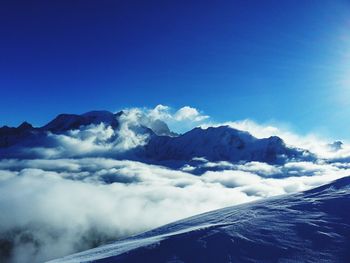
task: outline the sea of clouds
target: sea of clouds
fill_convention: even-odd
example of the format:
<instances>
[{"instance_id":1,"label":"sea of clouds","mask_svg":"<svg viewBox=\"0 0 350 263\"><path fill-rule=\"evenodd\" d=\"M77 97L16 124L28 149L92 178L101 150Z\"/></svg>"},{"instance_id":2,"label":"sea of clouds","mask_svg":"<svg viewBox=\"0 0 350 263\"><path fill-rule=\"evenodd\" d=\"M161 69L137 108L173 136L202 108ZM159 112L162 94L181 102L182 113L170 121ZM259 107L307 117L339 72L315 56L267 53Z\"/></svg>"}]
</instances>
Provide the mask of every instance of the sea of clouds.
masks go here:
<instances>
[{"instance_id":1,"label":"sea of clouds","mask_svg":"<svg viewBox=\"0 0 350 263\"><path fill-rule=\"evenodd\" d=\"M136 108L125 110L120 129L116 131L103 124L89 126L62 134L50 134L41 147L23 147L22 152L26 158L5 158L0 160L0 262L40 262L80 251L151 229L178 219L215 209L282 194L286 194L309 189L350 174L349 151L345 143L340 149L333 149L326 140L313 135L301 136L279 128L261 125L249 120L224 123L233 127L248 131L257 137L280 136L290 145L307 149L317 154L318 158L315 162L288 162L283 165L273 165L257 162L233 164L226 162L211 162L199 157L192 163L175 170L161 166L123 159L123 154L134 148L147 142L147 134L136 132L135 128L140 124L151 128L155 120L162 120L168 123L173 129L177 127L212 126L219 125L197 110L188 106L175 111L166 106L160 105L153 109ZM203 172L200 174L192 172L199 169Z\"/></svg>"}]
</instances>

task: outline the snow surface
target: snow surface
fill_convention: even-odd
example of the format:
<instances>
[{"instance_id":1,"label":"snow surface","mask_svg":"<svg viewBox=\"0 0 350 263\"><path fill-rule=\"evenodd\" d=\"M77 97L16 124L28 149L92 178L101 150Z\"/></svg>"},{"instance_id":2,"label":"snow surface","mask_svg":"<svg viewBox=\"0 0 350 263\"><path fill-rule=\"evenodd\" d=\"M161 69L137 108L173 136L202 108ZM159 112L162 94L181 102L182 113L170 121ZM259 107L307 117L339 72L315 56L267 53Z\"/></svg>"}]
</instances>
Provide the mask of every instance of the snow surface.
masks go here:
<instances>
[{"instance_id":1,"label":"snow surface","mask_svg":"<svg viewBox=\"0 0 350 263\"><path fill-rule=\"evenodd\" d=\"M73 255L51 261L51 263L96 262L218 262L350 262L350 177L344 177L326 185L305 192L277 197L241 205L221 209L178 221L133 237Z\"/></svg>"}]
</instances>

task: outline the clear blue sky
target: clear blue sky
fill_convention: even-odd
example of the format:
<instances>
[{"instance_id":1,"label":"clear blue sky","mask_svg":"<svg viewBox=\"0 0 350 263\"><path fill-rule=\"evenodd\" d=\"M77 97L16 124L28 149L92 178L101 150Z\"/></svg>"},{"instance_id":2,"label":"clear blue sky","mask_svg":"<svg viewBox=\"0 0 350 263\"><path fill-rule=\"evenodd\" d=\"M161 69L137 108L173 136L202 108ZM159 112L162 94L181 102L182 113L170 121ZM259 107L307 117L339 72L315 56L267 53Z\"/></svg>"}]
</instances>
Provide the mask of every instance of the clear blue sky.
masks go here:
<instances>
[{"instance_id":1,"label":"clear blue sky","mask_svg":"<svg viewBox=\"0 0 350 263\"><path fill-rule=\"evenodd\" d=\"M72 1L9 1L0 2L0 125L17 125L25 119L39 126L59 113L79 113L96 109L116 110L124 107L141 106L152 107L160 103L175 107L188 105L198 108L218 121L248 118L261 122L273 120L289 123L302 133L318 130L336 137L350 139L350 2L337 0L271 1L249 0L205 1L173 0L147 1L90 0Z\"/></svg>"}]
</instances>

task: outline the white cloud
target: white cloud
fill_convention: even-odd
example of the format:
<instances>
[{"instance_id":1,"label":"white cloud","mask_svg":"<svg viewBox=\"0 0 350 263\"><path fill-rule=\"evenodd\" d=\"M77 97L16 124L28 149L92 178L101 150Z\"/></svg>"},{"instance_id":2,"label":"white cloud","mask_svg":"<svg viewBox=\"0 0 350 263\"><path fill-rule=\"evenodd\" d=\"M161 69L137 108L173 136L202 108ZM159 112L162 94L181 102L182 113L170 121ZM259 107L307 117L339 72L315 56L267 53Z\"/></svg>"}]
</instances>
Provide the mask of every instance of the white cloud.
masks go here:
<instances>
[{"instance_id":1,"label":"white cloud","mask_svg":"<svg viewBox=\"0 0 350 263\"><path fill-rule=\"evenodd\" d=\"M174 115L174 119L178 121L188 120L196 122L199 122L209 118L209 116L203 115L199 113L197 109L187 106L180 108Z\"/></svg>"},{"instance_id":2,"label":"white cloud","mask_svg":"<svg viewBox=\"0 0 350 263\"><path fill-rule=\"evenodd\" d=\"M271 165L266 163L258 162L247 162L249 163L235 165L234 167L238 170L240 170L255 173L261 176L267 177L270 176L277 176L281 174L282 172L280 167L275 165Z\"/></svg>"},{"instance_id":3,"label":"white cloud","mask_svg":"<svg viewBox=\"0 0 350 263\"><path fill-rule=\"evenodd\" d=\"M149 117L155 120L155 119L159 119L165 121L171 119L172 117L171 112L170 114L171 108L168 106L167 106L159 104L154 109L148 110L147 109Z\"/></svg>"},{"instance_id":4,"label":"white cloud","mask_svg":"<svg viewBox=\"0 0 350 263\"><path fill-rule=\"evenodd\" d=\"M201 176L204 180L205 181L212 183L219 183L228 188L234 188L240 186L255 184L256 182L260 181L261 178L257 175L247 172L243 171L231 170L227 170L225 171L210 171L206 172Z\"/></svg>"},{"instance_id":5,"label":"white cloud","mask_svg":"<svg viewBox=\"0 0 350 263\"><path fill-rule=\"evenodd\" d=\"M26 147L16 147L8 150L10 154L14 154L22 158L56 158L71 157L112 156L117 157L121 155L125 155L126 152L135 148L146 144L148 139L149 134L146 131L138 122L137 111L131 110L120 117L118 130L114 130L112 127L102 123L97 125L89 125L76 130L71 130L64 133L57 134L48 132L46 136L41 137L37 145Z\"/></svg>"},{"instance_id":6,"label":"white cloud","mask_svg":"<svg viewBox=\"0 0 350 263\"><path fill-rule=\"evenodd\" d=\"M137 117L133 118L143 125L152 128L156 120L160 120L166 122L169 126L172 131L180 133L187 131L203 123L210 117L203 114L195 108L189 106L185 106L177 110L171 108L171 107L159 104L155 108L151 109L145 108L132 108L123 111L128 115L132 113Z\"/></svg>"}]
</instances>

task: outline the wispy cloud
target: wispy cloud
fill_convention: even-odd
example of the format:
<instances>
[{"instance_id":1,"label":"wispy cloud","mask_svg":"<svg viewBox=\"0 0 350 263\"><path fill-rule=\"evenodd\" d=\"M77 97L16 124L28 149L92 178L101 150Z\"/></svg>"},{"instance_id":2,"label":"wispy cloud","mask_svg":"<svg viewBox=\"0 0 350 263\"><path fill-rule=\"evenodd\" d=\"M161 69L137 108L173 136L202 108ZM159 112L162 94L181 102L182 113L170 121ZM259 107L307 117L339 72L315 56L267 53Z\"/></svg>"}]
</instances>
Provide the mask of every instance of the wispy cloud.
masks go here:
<instances>
[{"instance_id":1,"label":"wispy cloud","mask_svg":"<svg viewBox=\"0 0 350 263\"><path fill-rule=\"evenodd\" d=\"M170 107L165 105L160 104L152 109L144 108L133 108L126 111L133 112L137 114L140 120L142 119L143 124L151 128L153 122L156 120L160 120L166 122L169 126L172 131L180 133L187 131L201 124L205 121L209 119L209 116L204 114L197 109L189 106L185 106L178 109L174 109Z\"/></svg>"}]
</instances>

